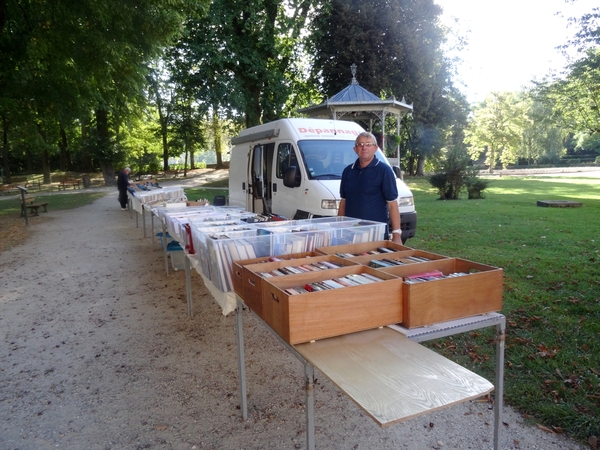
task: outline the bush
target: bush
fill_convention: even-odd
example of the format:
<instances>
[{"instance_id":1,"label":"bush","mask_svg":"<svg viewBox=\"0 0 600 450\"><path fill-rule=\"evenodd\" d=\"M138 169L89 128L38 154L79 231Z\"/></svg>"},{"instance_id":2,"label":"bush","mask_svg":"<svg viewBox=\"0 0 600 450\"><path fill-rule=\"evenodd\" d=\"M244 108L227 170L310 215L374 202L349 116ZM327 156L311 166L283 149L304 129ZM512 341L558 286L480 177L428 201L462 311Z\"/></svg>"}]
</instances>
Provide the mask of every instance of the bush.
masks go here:
<instances>
[{"instance_id":1,"label":"bush","mask_svg":"<svg viewBox=\"0 0 600 450\"><path fill-rule=\"evenodd\" d=\"M486 197L482 193L489 185L490 181L488 180L476 177L468 178L465 183L467 189L468 195L468 199L482 199Z\"/></svg>"},{"instance_id":2,"label":"bush","mask_svg":"<svg viewBox=\"0 0 600 450\"><path fill-rule=\"evenodd\" d=\"M600 164L600 156L597 156L594 162L596 164Z\"/></svg>"}]
</instances>

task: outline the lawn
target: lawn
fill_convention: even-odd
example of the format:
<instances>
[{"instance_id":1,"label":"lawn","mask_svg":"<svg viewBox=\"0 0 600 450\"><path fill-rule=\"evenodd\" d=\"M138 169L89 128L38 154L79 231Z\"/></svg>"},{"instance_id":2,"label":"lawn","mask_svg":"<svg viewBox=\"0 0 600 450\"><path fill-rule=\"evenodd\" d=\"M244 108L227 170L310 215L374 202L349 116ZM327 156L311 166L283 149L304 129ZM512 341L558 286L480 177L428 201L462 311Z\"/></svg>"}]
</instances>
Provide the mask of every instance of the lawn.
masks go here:
<instances>
[{"instance_id":1,"label":"lawn","mask_svg":"<svg viewBox=\"0 0 600 450\"><path fill-rule=\"evenodd\" d=\"M518 409L533 421L559 432L565 432L583 441L600 434L600 255L598 220L600 216L600 179L555 177L551 178L494 178L483 200L440 201L425 179L408 179L407 183L414 193L418 215L417 236L406 243L412 247L504 268L504 306L502 312L507 318L505 385L505 401ZM491 329L434 341L427 344L451 359L490 379L494 379L494 337ZM51 211L75 207L89 203L102 194L44 195ZM2 200L0 204L0 242L8 231L5 225L9 217L20 230L24 229L17 200ZM228 195L222 180L212 188L185 189L188 199L207 198L212 201L215 195ZM536 206L537 200L575 200L584 204L579 208L546 208Z\"/></svg>"},{"instance_id":2,"label":"lawn","mask_svg":"<svg viewBox=\"0 0 600 450\"><path fill-rule=\"evenodd\" d=\"M600 434L600 291L599 249L600 181L595 179L558 177L554 178L509 178L493 179L484 200L441 201L425 179L410 179L407 183L414 193L418 216L417 236L406 243L412 247L501 267L505 271L503 313L507 318L505 400L540 424L583 440ZM429 344L450 358L493 380L494 354L493 334L492 330L461 335ZM575 200L584 204L579 208L550 208L536 206L536 200Z\"/></svg>"}]
</instances>

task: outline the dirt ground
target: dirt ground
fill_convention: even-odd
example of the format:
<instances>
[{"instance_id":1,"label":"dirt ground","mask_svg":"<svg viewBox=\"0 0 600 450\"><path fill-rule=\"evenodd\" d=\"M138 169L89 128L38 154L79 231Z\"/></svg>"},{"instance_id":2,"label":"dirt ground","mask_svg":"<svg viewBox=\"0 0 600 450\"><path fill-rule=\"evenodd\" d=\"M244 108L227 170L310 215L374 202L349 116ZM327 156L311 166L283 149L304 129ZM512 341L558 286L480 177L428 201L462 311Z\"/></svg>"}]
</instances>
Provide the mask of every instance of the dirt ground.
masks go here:
<instances>
[{"instance_id":1,"label":"dirt ground","mask_svg":"<svg viewBox=\"0 0 600 450\"><path fill-rule=\"evenodd\" d=\"M192 274L195 316L191 320L186 313L184 271L165 273L162 252L118 205L116 191L106 189L106 196L87 207L45 214L31 220L26 243L0 252L0 450L84 449L103 450L122 449L305 449L305 418L302 365L248 312L244 313L249 419L242 421L239 404L234 315L224 316L196 273ZM382 429L317 371L315 398L316 448L326 449L492 449L494 413L486 402L469 402ZM502 429L502 449L586 449L565 437L525 424L523 417L505 406Z\"/></svg>"}]
</instances>

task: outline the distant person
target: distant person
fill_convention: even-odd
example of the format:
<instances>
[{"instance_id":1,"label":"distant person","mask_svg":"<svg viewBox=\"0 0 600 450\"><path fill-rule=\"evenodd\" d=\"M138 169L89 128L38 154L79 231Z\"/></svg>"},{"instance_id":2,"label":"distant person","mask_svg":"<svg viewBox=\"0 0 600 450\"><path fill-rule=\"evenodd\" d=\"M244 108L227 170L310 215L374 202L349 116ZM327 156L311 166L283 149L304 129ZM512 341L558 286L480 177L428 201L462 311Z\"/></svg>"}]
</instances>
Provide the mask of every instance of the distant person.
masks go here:
<instances>
[{"instance_id":1,"label":"distant person","mask_svg":"<svg viewBox=\"0 0 600 450\"><path fill-rule=\"evenodd\" d=\"M396 177L391 167L374 156L377 150L377 142L375 136L369 132L362 132L356 138L354 150L358 157L354 163L346 167L343 171L340 186L340 195L341 199L338 211L339 216L345 216L391 224L392 230L390 231L386 228L385 239L391 236L392 241L401 244L400 216L397 201L398 195Z\"/></svg>"},{"instance_id":2,"label":"distant person","mask_svg":"<svg viewBox=\"0 0 600 450\"><path fill-rule=\"evenodd\" d=\"M118 199L122 210L127 210L128 204L128 187L132 184L129 180L129 174L131 170L128 166L118 173L117 183L117 187L119 192L119 196Z\"/></svg>"}]
</instances>

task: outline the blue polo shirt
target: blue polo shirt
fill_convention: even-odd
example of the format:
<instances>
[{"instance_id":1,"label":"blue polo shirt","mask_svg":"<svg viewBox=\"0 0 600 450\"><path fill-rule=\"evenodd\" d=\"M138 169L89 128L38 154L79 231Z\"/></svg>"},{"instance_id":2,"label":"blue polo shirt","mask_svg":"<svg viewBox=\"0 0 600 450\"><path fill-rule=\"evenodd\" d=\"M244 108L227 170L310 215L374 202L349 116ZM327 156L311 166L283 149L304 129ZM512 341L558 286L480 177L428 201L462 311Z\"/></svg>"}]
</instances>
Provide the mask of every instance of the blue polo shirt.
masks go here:
<instances>
[{"instance_id":1,"label":"blue polo shirt","mask_svg":"<svg viewBox=\"0 0 600 450\"><path fill-rule=\"evenodd\" d=\"M396 178L391 167L375 157L367 167L361 168L358 159L351 165L345 168L342 175L340 187L340 197L345 200L345 216L387 223L389 222L389 214L387 202L396 200L398 196Z\"/></svg>"}]
</instances>

